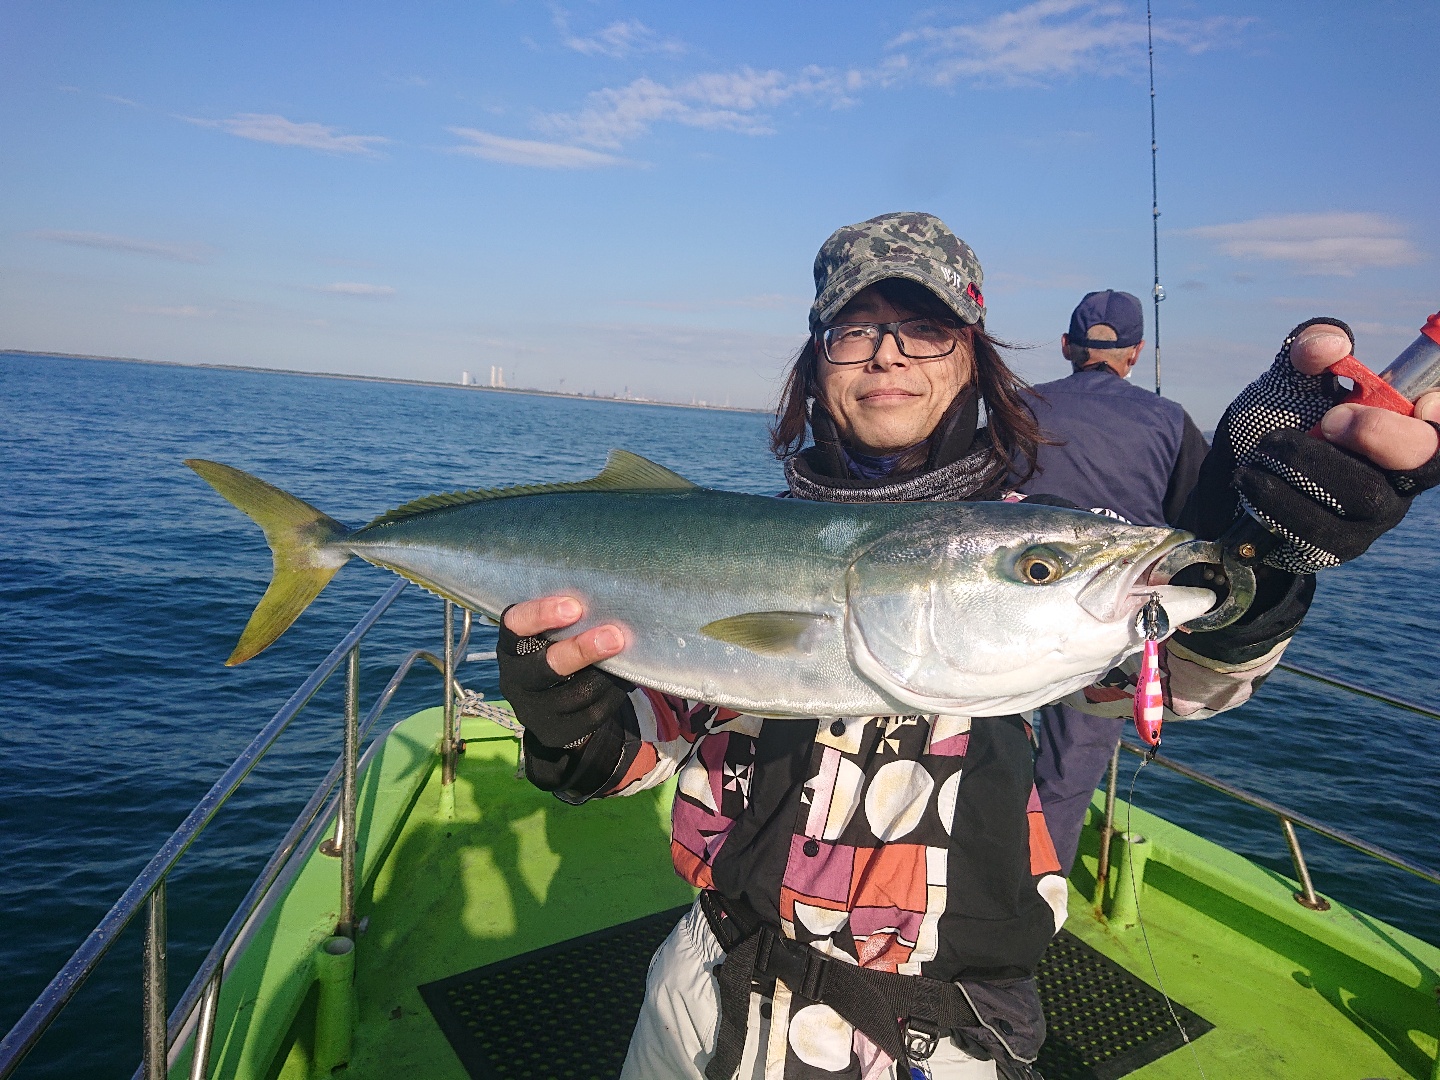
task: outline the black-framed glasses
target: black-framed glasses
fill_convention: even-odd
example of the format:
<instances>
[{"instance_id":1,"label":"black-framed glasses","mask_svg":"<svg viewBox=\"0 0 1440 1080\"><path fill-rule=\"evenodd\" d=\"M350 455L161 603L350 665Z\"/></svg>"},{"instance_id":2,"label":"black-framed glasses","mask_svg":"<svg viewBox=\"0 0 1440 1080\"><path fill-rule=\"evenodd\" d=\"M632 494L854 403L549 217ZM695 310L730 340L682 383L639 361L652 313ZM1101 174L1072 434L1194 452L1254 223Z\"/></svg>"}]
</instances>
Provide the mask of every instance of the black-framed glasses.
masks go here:
<instances>
[{"instance_id":1,"label":"black-framed glasses","mask_svg":"<svg viewBox=\"0 0 1440 1080\"><path fill-rule=\"evenodd\" d=\"M829 363L841 366L865 364L874 359L887 333L894 336L901 355L914 360L934 360L950 355L957 346L956 326L944 320L928 317L914 317L890 323L836 323L825 329L822 338L824 356Z\"/></svg>"}]
</instances>

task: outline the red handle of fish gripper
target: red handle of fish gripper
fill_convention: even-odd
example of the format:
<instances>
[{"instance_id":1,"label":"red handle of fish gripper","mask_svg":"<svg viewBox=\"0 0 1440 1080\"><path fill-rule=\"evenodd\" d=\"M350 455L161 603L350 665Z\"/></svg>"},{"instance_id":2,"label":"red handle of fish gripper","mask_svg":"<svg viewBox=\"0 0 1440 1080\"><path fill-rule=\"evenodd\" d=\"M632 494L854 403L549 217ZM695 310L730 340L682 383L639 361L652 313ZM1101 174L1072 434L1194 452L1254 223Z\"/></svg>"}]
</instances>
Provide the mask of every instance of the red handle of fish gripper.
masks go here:
<instances>
[{"instance_id":1,"label":"red handle of fish gripper","mask_svg":"<svg viewBox=\"0 0 1440 1080\"><path fill-rule=\"evenodd\" d=\"M1406 416L1413 415L1414 405L1386 382L1351 355L1338 362L1329 369L1330 374L1351 379L1356 387L1344 398L1344 403L1352 403L1381 408ZM1440 323L1436 323L1436 333L1440 333Z\"/></svg>"},{"instance_id":2,"label":"red handle of fish gripper","mask_svg":"<svg viewBox=\"0 0 1440 1080\"><path fill-rule=\"evenodd\" d=\"M1384 409L1405 416L1411 416L1414 412L1413 404L1351 354L1331 365L1327 372L1332 375L1349 379L1354 383L1354 389L1342 399L1342 404L1357 404ZM1312 436L1321 437L1321 426L1318 422L1309 432ZM1440 333L1440 323L1435 315L1430 320L1436 323L1436 333ZM1425 333L1430 334L1428 322Z\"/></svg>"}]
</instances>

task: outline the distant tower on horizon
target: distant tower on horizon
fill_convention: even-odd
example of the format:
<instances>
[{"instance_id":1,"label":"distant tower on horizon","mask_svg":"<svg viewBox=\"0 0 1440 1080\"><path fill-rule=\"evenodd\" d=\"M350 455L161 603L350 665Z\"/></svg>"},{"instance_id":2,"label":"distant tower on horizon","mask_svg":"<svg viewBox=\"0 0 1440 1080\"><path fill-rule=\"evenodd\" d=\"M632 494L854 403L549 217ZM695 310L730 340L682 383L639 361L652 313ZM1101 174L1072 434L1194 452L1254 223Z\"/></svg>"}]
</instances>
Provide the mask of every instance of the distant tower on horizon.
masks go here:
<instances>
[{"instance_id":1,"label":"distant tower on horizon","mask_svg":"<svg viewBox=\"0 0 1440 1080\"><path fill-rule=\"evenodd\" d=\"M463 386L471 385L471 378L470 374L467 370L462 372L460 383Z\"/></svg>"},{"instance_id":2,"label":"distant tower on horizon","mask_svg":"<svg viewBox=\"0 0 1440 1080\"><path fill-rule=\"evenodd\" d=\"M503 366L492 365L490 371L490 386L493 388L505 388Z\"/></svg>"}]
</instances>

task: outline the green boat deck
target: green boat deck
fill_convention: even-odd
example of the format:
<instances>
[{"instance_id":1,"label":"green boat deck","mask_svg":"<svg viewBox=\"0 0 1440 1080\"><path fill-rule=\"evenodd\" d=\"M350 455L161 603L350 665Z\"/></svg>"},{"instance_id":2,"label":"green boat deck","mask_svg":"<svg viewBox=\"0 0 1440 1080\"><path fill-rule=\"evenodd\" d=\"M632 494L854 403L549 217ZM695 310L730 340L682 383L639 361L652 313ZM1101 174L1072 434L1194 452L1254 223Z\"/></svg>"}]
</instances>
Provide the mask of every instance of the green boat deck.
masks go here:
<instances>
[{"instance_id":1,"label":"green boat deck","mask_svg":"<svg viewBox=\"0 0 1440 1080\"><path fill-rule=\"evenodd\" d=\"M354 949L356 1021L344 1077L466 1080L467 1074L420 996L419 985L689 902L694 892L674 875L668 856L669 789L570 807L516 778L517 742L509 732L486 720L464 718L466 748L451 792L442 791L436 751L442 715L434 708L401 722L375 751L361 778L357 834L362 930ZM1216 1025L1191 1046L1210 1077L1434 1078L1440 949L1338 904L1316 913L1294 902L1295 883L1136 808L1131 825L1152 842L1140 900L1150 943L1168 994ZM297 1080L330 1072L316 1034L322 1005L314 958L338 919L339 861L311 852L259 913L225 976L210 1075L241 1080ZM1094 807L1072 879L1068 930L1151 985L1155 980L1140 929L1107 925L1092 909L1100 811ZM1128 1075L1143 1079L1200 1076L1190 1049L1182 1048ZM171 1076L188 1075L189 1041L172 1060Z\"/></svg>"}]
</instances>

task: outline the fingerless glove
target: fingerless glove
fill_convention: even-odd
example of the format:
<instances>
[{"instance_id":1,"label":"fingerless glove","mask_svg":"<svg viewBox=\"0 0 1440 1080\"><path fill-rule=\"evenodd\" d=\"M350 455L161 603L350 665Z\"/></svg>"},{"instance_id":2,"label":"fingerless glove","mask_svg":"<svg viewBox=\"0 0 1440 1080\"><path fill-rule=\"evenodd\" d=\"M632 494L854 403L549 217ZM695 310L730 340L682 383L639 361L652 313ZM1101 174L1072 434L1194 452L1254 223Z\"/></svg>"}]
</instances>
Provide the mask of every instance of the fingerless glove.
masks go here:
<instances>
[{"instance_id":1,"label":"fingerless glove","mask_svg":"<svg viewBox=\"0 0 1440 1080\"><path fill-rule=\"evenodd\" d=\"M1354 341L1349 326L1338 320L1320 317L1298 325L1286 338L1270 369L1243 390L1221 417L1213 448L1180 523L1210 540L1219 536L1243 512L1249 512L1286 541L1264 560L1268 566L1301 576L1354 559L1403 518L1414 495L1440 483L1440 453L1418 469L1401 472L1382 470L1364 458L1307 434L1344 395L1333 376L1301 374L1290 362L1290 349L1301 331L1316 324L1334 325Z\"/></svg>"},{"instance_id":2,"label":"fingerless glove","mask_svg":"<svg viewBox=\"0 0 1440 1080\"><path fill-rule=\"evenodd\" d=\"M568 676L557 675L549 665L547 655L551 642L545 637L519 637L506 627L502 618L497 645L500 690L529 734L546 746L557 749L577 747L608 721L634 711L628 696L634 685L592 666Z\"/></svg>"}]
</instances>

